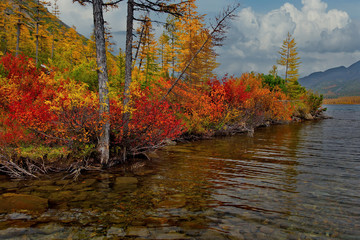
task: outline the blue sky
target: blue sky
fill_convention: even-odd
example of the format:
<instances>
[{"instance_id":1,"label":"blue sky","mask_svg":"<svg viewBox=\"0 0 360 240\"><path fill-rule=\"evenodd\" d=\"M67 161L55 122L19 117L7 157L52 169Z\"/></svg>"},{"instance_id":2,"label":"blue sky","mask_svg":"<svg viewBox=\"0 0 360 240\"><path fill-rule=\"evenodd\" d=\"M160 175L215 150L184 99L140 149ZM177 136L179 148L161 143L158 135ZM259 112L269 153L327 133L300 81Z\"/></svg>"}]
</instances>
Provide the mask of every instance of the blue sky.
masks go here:
<instances>
[{"instance_id":1,"label":"blue sky","mask_svg":"<svg viewBox=\"0 0 360 240\"><path fill-rule=\"evenodd\" d=\"M276 60L279 56L277 52L288 32L292 33L297 43L299 55L301 59L300 74L304 76L316 71L323 71L331 67L348 66L355 62L360 60L360 0L234 0L197 0L200 13L207 14L207 19L211 19L221 9L234 2L240 2L241 6L235 19L231 23L227 38L222 47L216 50L219 54L218 61L221 65L216 71L221 75L227 73L236 75L252 71L266 73L276 64ZM81 7L76 4L72 4L72 0L59 0L61 19L70 26L74 25L80 33L88 37L92 28L92 12L90 7ZM105 17L114 32L114 41L121 47L125 39L124 35L126 11L124 3L120 8L106 13ZM284 70L279 67L280 75Z\"/></svg>"}]
</instances>

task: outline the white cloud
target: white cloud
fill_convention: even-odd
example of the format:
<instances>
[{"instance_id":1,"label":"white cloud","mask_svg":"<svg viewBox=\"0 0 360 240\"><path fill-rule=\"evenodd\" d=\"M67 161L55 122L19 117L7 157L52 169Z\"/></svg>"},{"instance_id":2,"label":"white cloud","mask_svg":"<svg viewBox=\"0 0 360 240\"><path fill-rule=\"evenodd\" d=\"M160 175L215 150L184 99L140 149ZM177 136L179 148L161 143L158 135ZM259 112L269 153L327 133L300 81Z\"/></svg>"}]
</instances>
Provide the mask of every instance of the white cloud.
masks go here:
<instances>
[{"instance_id":1,"label":"white cloud","mask_svg":"<svg viewBox=\"0 0 360 240\"><path fill-rule=\"evenodd\" d=\"M228 39L218 51L220 55L219 60L222 64L219 69L219 73L239 74L243 72L254 71L267 73L276 62L278 51L288 32L292 33L297 43L299 54L301 58L300 74L304 76L314 71L324 70L328 68L343 65L347 66L359 60L360 42L360 23L352 21L346 12L335 9L329 9L324 0L302 0L302 7L297 8L292 3L286 3L282 6L265 14L258 14L249 7L240 10L237 18L233 21L232 26L228 34ZM58 0L61 13L61 19L70 26L75 25L78 31L89 38L92 31L93 25L92 10L91 6L84 7L69 0ZM113 41L117 43L118 47L123 47L125 39L124 32L126 28L126 0L120 4L119 8L104 13L105 19L109 23L114 36ZM219 6L220 1L216 0L217 6L209 8L208 0L198 0L206 7L206 11L215 11Z\"/></svg>"},{"instance_id":2,"label":"white cloud","mask_svg":"<svg viewBox=\"0 0 360 240\"><path fill-rule=\"evenodd\" d=\"M219 49L220 55L219 61L223 63L220 72L223 73L228 72L232 74L238 74L242 72L255 71L267 73L276 62L278 55L278 51L288 32L294 36L297 43L299 55L302 59L300 70L301 75L306 75L312 72L326 69L335 66L350 64L358 60L360 45L360 24L351 21L350 17L346 12L335 9L328 10L327 4L321 0L302 0L302 9L296 8L292 3L286 3L279 8L262 15L256 13L250 8L244 8L238 14L228 35L228 39L224 47ZM328 59L335 56L337 59Z\"/></svg>"},{"instance_id":3,"label":"white cloud","mask_svg":"<svg viewBox=\"0 0 360 240\"><path fill-rule=\"evenodd\" d=\"M93 18L92 7L89 5L82 6L77 3L75 3L71 0L59 0L57 3L59 7L60 13L60 19L70 26L70 27L75 26L78 32L88 37L91 35L93 27ZM106 12L104 12L104 19L108 22L112 32L118 32L125 31L126 27L126 4L122 3L124 4L119 4L119 8L110 9ZM53 5L54 1L49 0ZM51 12L51 7L49 9Z\"/></svg>"}]
</instances>

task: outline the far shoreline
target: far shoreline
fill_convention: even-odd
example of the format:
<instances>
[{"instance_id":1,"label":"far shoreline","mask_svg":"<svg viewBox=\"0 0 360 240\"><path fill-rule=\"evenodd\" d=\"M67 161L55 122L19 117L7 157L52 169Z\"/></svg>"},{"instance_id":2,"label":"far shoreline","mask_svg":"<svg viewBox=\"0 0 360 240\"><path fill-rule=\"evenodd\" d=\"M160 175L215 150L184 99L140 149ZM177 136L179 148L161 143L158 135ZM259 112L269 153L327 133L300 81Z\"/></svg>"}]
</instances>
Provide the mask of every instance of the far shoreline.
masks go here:
<instances>
[{"instance_id":1,"label":"far shoreline","mask_svg":"<svg viewBox=\"0 0 360 240\"><path fill-rule=\"evenodd\" d=\"M326 98L323 100L323 104L326 105L359 105L360 103L360 96L343 96L345 97L340 97L332 99Z\"/></svg>"}]
</instances>

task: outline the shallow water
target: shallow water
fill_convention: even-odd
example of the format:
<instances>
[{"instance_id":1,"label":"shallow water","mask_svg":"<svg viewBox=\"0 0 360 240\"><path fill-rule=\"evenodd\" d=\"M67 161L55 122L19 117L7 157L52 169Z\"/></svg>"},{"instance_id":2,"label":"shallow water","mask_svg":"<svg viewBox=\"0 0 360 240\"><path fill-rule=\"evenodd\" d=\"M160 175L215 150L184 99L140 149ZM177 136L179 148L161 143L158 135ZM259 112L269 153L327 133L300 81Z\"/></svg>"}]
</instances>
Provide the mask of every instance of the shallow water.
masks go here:
<instances>
[{"instance_id":1,"label":"shallow water","mask_svg":"<svg viewBox=\"0 0 360 240\"><path fill-rule=\"evenodd\" d=\"M65 176L55 175L48 179L29 181L10 181L2 176L0 186L0 194L13 193L33 195L49 199L49 208L44 212L35 214L25 213L0 213L0 239L202 239L360 239L360 105L350 106L328 106L328 113L333 119L296 124L273 126L256 131L253 138L242 135L170 146L157 152L157 157L145 166L132 169L117 169L107 172L82 174L79 182L74 183L69 180L61 180Z\"/></svg>"}]
</instances>

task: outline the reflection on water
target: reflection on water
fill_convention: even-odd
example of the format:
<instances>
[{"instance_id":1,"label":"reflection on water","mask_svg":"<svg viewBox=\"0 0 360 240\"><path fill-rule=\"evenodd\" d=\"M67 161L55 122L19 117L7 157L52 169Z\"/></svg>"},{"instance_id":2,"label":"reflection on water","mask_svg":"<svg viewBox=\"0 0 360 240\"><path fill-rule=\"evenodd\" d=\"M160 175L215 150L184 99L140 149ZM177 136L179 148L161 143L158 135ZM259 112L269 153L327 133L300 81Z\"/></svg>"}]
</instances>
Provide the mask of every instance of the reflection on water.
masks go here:
<instances>
[{"instance_id":1,"label":"reflection on water","mask_svg":"<svg viewBox=\"0 0 360 240\"><path fill-rule=\"evenodd\" d=\"M45 212L34 214L24 213L0 213L0 239L130 239L139 237L143 239L360 239L360 106L329 106L329 113L334 119L296 124L274 126L257 131L252 139L243 135L171 146L157 152L158 157L144 167L130 171L116 170L109 172L88 174L75 184L56 175L47 180L18 182L1 178L0 189L1 193L18 193L38 196L49 200L49 207Z\"/></svg>"}]
</instances>

